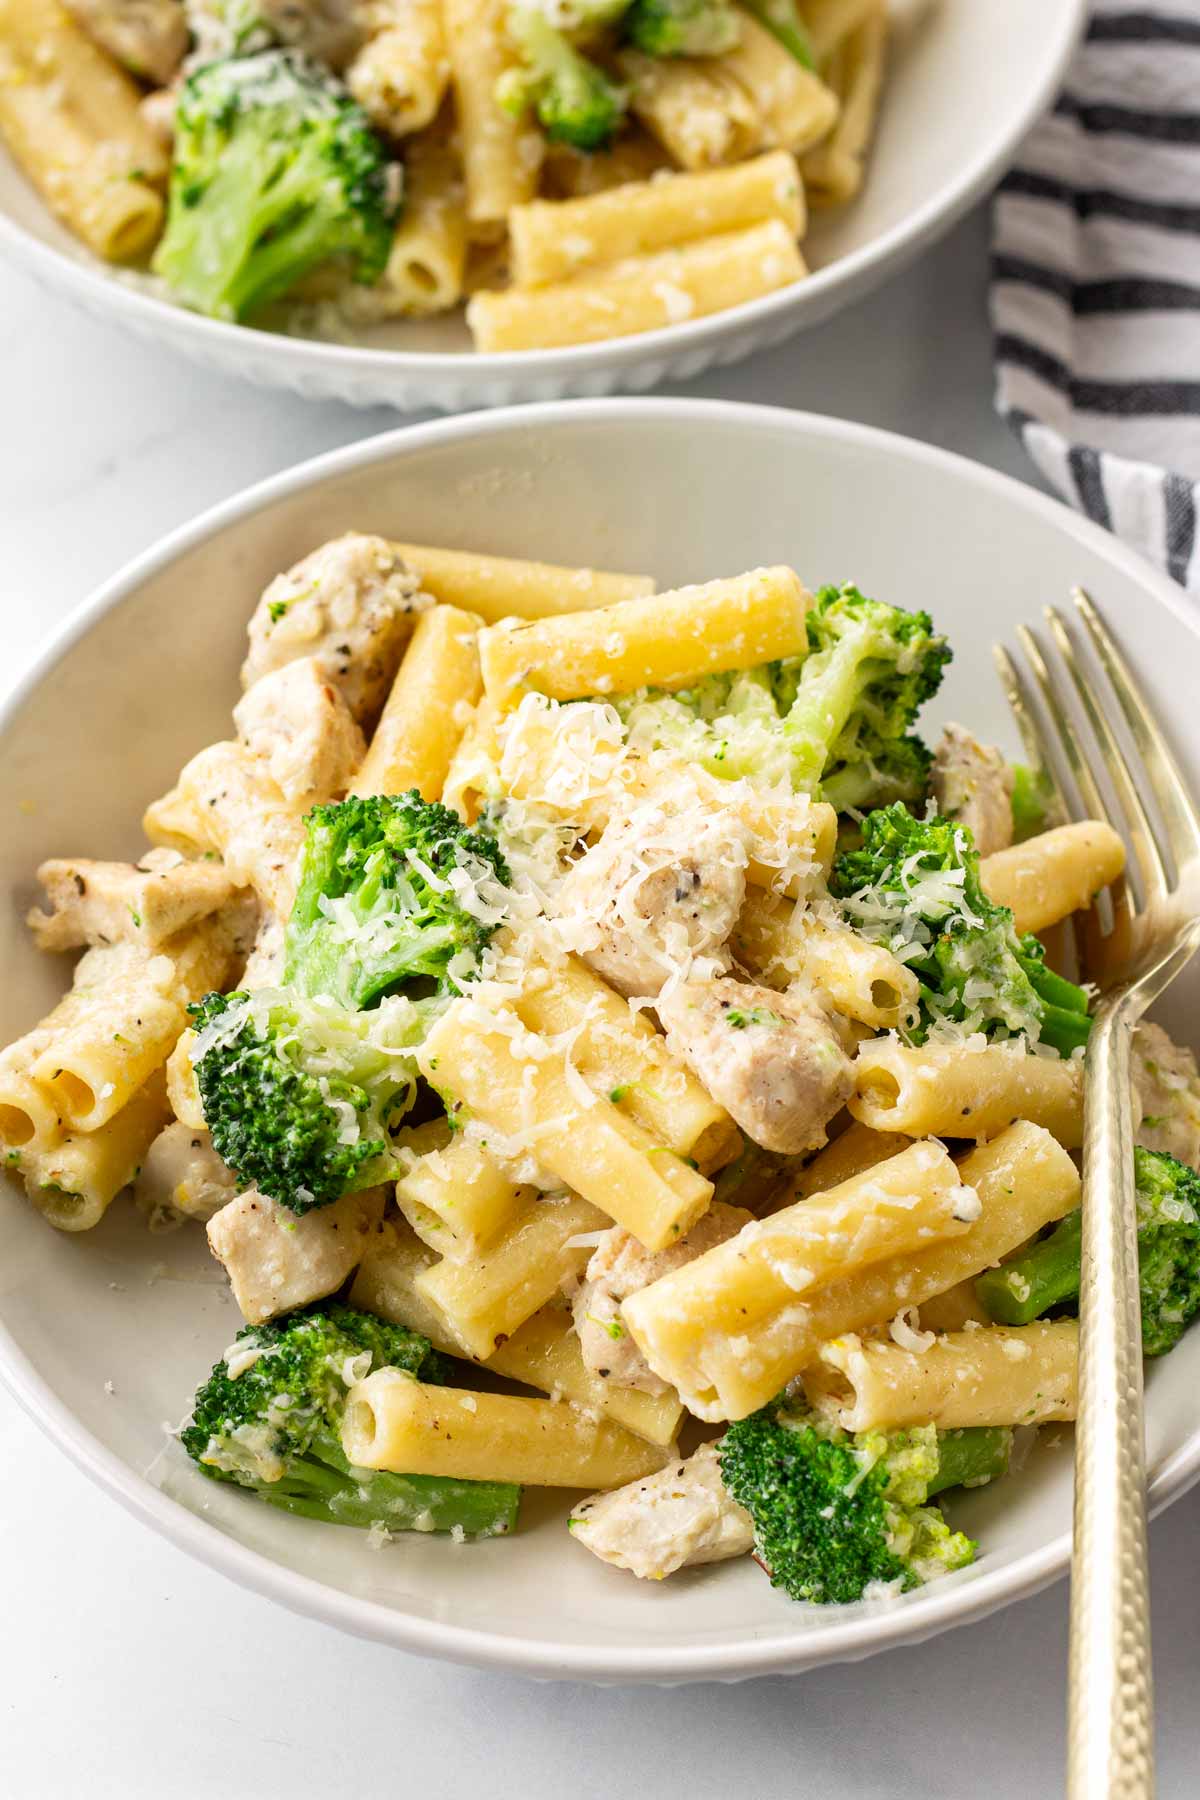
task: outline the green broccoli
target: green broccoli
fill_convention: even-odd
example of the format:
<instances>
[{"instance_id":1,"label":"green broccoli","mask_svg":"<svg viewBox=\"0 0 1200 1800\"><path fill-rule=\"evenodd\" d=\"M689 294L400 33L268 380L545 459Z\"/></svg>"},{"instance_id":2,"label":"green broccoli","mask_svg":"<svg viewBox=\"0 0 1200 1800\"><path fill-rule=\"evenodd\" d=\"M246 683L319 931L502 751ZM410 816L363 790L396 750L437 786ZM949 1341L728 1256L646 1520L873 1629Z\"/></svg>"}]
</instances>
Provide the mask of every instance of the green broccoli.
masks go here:
<instances>
[{"instance_id":1,"label":"green broccoli","mask_svg":"<svg viewBox=\"0 0 1200 1800\"><path fill-rule=\"evenodd\" d=\"M396 208L390 196L391 173L385 152L361 107L328 75L289 50L269 50L253 56L208 63L184 82L176 115L174 155L166 227L153 261L153 268L188 306L216 317L241 321L285 294L310 270L334 259L347 260L357 281L370 284L382 275L391 247Z\"/></svg>"},{"instance_id":2,"label":"green broccoli","mask_svg":"<svg viewBox=\"0 0 1200 1800\"><path fill-rule=\"evenodd\" d=\"M521 1490L509 1484L379 1472L351 1466L341 1449L340 1428L348 1387L375 1368L395 1367L427 1381L443 1379L442 1360L422 1336L336 1303L327 1303L269 1324L245 1328L195 1396L191 1419L179 1435L184 1449L205 1475L244 1487L268 1503L311 1519L367 1528L457 1532L489 1537L510 1532L516 1520Z\"/></svg>"},{"instance_id":3,"label":"green broccoli","mask_svg":"<svg viewBox=\"0 0 1200 1800\"><path fill-rule=\"evenodd\" d=\"M253 993L211 994L190 1009L196 1032L196 1081L214 1148L239 1179L298 1215L378 1182L388 1170L391 1138L415 1096L414 1046L422 1040L437 1002L390 999L371 1012L352 1012L326 999L308 1000L287 989L264 989Z\"/></svg>"},{"instance_id":4,"label":"green broccoli","mask_svg":"<svg viewBox=\"0 0 1200 1800\"><path fill-rule=\"evenodd\" d=\"M1054 818L1054 791L1048 778L1043 772L1019 764L1012 765L1013 785L1011 800L1014 842L1020 843L1048 829Z\"/></svg>"},{"instance_id":5,"label":"green broccoli","mask_svg":"<svg viewBox=\"0 0 1200 1800\"><path fill-rule=\"evenodd\" d=\"M509 11L509 35L520 53L521 65L505 72L497 86L497 100L506 111L519 115L531 108L547 136L586 153L607 147L625 117L627 92L575 46L565 33L551 24L544 13L529 6L516 5Z\"/></svg>"},{"instance_id":6,"label":"green broccoli","mask_svg":"<svg viewBox=\"0 0 1200 1800\"><path fill-rule=\"evenodd\" d=\"M815 70L815 60L810 38L793 0L741 0L747 9L783 46L801 65L810 70Z\"/></svg>"},{"instance_id":7,"label":"green broccoli","mask_svg":"<svg viewBox=\"0 0 1200 1800\"><path fill-rule=\"evenodd\" d=\"M442 991L456 992L475 974L480 954L505 916L510 875L493 836L469 826L450 808L423 800L415 789L403 795L351 799L314 808L309 815L298 890L286 932L285 981L309 997L327 996L348 1008L375 1007L383 997L417 982L436 983Z\"/></svg>"},{"instance_id":8,"label":"green broccoli","mask_svg":"<svg viewBox=\"0 0 1200 1800\"><path fill-rule=\"evenodd\" d=\"M859 793L854 805L873 805L881 781L886 788L896 784L891 758L895 744L904 742L922 704L936 694L951 653L945 638L935 633L928 613L910 612L866 597L853 585L821 589L808 616L809 653L803 660L791 659L776 665L776 693L787 712L788 733L793 743L793 785L811 792L826 778ZM922 745L920 755L910 748L902 753L907 770L917 755L922 786L917 790L888 798L922 799L929 756Z\"/></svg>"},{"instance_id":9,"label":"green broccoli","mask_svg":"<svg viewBox=\"0 0 1200 1800\"><path fill-rule=\"evenodd\" d=\"M728 0L633 0L624 18L624 34L637 50L656 57L695 57L718 56L733 48L739 40L740 30L737 13Z\"/></svg>"},{"instance_id":10,"label":"green broccoli","mask_svg":"<svg viewBox=\"0 0 1200 1800\"><path fill-rule=\"evenodd\" d=\"M925 798L931 757L925 744L909 732L920 706L937 691L950 651L926 613L911 613L864 597L855 587L823 588L807 618L809 653L739 673L710 676L688 689L669 694L649 689L611 699L634 745L644 749L669 748L725 778L788 783L797 791L819 794L841 811Z\"/></svg>"},{"instance_id":11,"label":"green broccoli","mask_svg":"<svg viewBox=\"0 0 1200 1800\"><path fill-rule=\"evenodd\" d=\"M884 1587L906 1590L973 1561L977 1545L962 1532L951 1532L939 1507L927 1505L933 1495L956 1485L981 1485L1006 1471L1011 1445L1011 1431L981 1428L940 1434L931 1424L893 1432L878 1430L852 1435L784 1396L730 1428L720 1445L721 1476L730 1494L752 1516L756 1554L774 1583L795 1600L848 1604Z\"/></svg>"},{"instance_id":12,"label":"green broccoli","mask_svg":"<svg viewBox=\"0 0 1200 1800\"><path fill-rule=\"evenodd\" d=\"M836 856L828 885L848 921L862 934L885 945L918 975L921 985L921 1017L908 1035L920 1043L932 1025L946 1020L993 1037L1024 1033L1065 1055L1086 1042L1091 1025L1086 992L1046 968L1042 946L1032 935L1017 936L1011 911L988 900L979 878L979 858L968 827L938 816L918 820L900 804L869 813L862 823L862 847Z\"/></svg>"},{"instance_id":13,"label":"green broccoli","mask_svg":"<svg viewBox=\"0 0 1200 1800\"><path fill-rule=\"evenodd\" d=\"M1142 1337L1144 1353L1152 1358L1169 1352L1200 1312L1200 1174L1167 1154L1136 1148L1134 1152ZM1081 1213L1075 1209L1036 1244L976 1279L976 1291L991 1320L1005 1325L1024 1325L1052 1310L1074 1310L1080 1293Z\"/></svg>"}]
</instances>

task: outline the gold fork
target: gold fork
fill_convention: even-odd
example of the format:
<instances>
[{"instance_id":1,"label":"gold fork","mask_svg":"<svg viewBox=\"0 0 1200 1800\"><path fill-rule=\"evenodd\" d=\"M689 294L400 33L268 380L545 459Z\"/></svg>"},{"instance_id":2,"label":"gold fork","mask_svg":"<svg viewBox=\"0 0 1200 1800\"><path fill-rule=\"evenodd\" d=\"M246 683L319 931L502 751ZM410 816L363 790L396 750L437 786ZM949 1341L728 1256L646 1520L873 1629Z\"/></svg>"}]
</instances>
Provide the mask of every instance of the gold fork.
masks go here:
<instances>
[{"instance_id":1,"label":"gold fork","mask_svg":"<svg viewBox=\"0 0 1200 1800\"><path fill-rule=\"evenodd\" d=\"M1056 609L1045 608L1048 653L1025 626L1016 631L1024 667L1000 645L994 650L1004 689L1034 767L1048 778L1065 816L1107 819L1125 839L1130 855L1125 876L1087 916L1080 941L1084 973L1100 990L1086 1056L1079 1399L1076 1435L1068 1693L1068 1795L1075 1800L1149 1800L1155 1784L1146 1524L1142 1365L1133 1164L1131 1053L1134 1026L1200 947L1200 818L1177 764L1127 665L1089 598L1077 589L1073 598L1087 659Z\"/></svg>"}]
</instances>

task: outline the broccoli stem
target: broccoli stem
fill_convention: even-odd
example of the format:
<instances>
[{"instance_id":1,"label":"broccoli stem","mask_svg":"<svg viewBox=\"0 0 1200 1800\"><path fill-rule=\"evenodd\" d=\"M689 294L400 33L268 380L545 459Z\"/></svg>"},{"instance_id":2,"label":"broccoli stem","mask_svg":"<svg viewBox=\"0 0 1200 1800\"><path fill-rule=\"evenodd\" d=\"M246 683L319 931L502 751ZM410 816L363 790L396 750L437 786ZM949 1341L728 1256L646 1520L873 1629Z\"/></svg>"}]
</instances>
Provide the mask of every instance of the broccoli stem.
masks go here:
<instances>
[{"instance_id":1,"label":"broccoli stem","mask_svg":"<svg viewBox=\"0 0 1200 1800\"><path fill-rule=\"evenodd\" d=\"M1010 1429L977 1427L938 1432L939 1464L937 1474L929 1484L928 1497L954 1487L965 1485L981 1485L1005 1473L1009 1464L1012 1436Z\"/></svg>"},{"instance_id":2,"label":"broccoli stem","mask_svg":"<svg viewBox=\"0 0 1200 1800\"><path fill-rule=\"evenodd\" d=\"M792 0L741 0L744 6L783 46L800 64L811 71L815 70L815 61L810 40Z\"/></svg>"},{"instance_id":3,"label":"broccoli stem","mask_svg":"<svg viewBox=\"0 0 1200 1800\"><path fill-rule=\"evenodd\" d=\"M391 1531L449 1531L460 1528L468 1537L504 1535L515 1527L521 1488L511 1484L392 1473L355 1468L347 1461L335 1436L320 1431L306 1456L292 1459L280 1481L255 1485L258 1497L290 1513L317 1520L364 1528L380 1525Z\"/></svg>"},{"instance_id":4,"label":"broccoli stem","mask_svg":"<svg viewBox=\"0 0 1200 1800\"><path fill-rule=\"evenodd\" d=\"M986 1272L976 1280L976 1292L989 1317L998 1324L1025 1325L1042 1316L1050 1308L1079 1298L1081 1251L1081 1212L1077 1209L1065 1217L1051 1234L1009 1263Z\"/></svg>"},{"instance_id":5,"label":"broccoli stem","mask_svg":"<svg viewBox=\"0 0 1200 1800\"><path fill-rule=\"evenodd\" d=\"M1088 997L1084 990L1053 972L1040 960L1020 955L1018 959L1042 1005L1041 1041L1058 1051L1060 1055L1069 1056L1073 1050L1087 1043L1092 1023L1088 1013Z\"/></svg>"},{"instance_id":6,"label":"broccoli stem","mask_svg":"<svg viewBox=\"0 0 1200 1800\"><path fill-rule=\"evenodd\" d=\"M792 744L794 790L815 792L823 772L829 746L837 740L852 712L860 692L863 632L850 630L826 651L816 651L805 664L796 697L785 721Z\"/></svg>"}]
</instances>

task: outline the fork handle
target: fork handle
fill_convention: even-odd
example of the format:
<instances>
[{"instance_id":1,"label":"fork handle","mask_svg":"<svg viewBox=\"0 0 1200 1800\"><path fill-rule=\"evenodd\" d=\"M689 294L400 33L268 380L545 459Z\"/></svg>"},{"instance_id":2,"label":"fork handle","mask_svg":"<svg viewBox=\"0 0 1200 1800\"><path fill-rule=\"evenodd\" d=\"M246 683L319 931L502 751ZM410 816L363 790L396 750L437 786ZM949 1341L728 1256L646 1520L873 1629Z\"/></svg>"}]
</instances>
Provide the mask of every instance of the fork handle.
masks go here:
<instances>
[{"instance_id":1,"label":"fork handle","mask_svg":"<svg viewBox=\"0 0 1200 1800\"><path fill-rule=\"evenodd\" d=\"M1075 1444L1074 1537L1071 1583L1068 1713L1068 1800L1150 1800L1154 1790L1151 1653L1146 1527L1142 1360L1132 1149L1131 1070L1132 1019L1127 1005L1118 1011L1101 1003L1087 1051L1084 1161L1078 1419Z\"/></svg>"}]
</instances>

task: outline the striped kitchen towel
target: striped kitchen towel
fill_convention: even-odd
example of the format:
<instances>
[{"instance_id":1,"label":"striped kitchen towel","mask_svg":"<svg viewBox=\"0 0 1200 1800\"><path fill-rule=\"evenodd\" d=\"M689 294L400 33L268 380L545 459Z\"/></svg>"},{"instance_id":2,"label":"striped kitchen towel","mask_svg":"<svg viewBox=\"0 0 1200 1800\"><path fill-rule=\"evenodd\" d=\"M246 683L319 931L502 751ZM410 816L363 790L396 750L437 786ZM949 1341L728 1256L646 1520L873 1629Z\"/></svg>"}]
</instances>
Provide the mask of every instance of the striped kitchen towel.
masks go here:
<instances>
[{"instance_id":1,"label":"striped kitchen towel","mask_svg":"<svg viewBox=\"0 0 1200 1800\"><path fill-rule=\"evenodd\" d=\"M1200 0L1167 0L1135 7L1126 0L1093 0L1088 31L1055 109L1030 134L995 198L991 306L995 334L998 407L1019 431L1036 465L1064 498L1146 554L1186 587L1200 594L1200 191Z\"/></svg>"}]
</instances>

